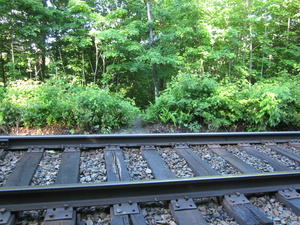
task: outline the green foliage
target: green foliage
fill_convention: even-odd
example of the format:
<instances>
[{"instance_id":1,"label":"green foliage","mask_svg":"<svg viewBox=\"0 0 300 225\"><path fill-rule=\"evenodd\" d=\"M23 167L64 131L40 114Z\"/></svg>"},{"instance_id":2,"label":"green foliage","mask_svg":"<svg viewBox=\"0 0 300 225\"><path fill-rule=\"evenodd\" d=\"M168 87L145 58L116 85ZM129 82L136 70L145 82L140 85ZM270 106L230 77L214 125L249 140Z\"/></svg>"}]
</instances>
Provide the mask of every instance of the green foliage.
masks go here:
<instances>
[{"instance_id":1,"label":"green foliage","mask_svg":"<svg viewBox=\"0 0 300 225\"><path fill-rule=\"evenodd\" d=\"M249 130L261 130L284 123L300 124L299 107L299 88L295 85L300 69L300 48L299 44L300 28L299 12L300 1L273 0L269 1L213 0L198 1L194 0L151 1L152 21L148 21L145 1L81 0L63 0L57 1L33 0L1 1L0 16L0 79L5 85L11 81L6 93L2 92L1 111L1 123L15 125L19 124L27 126L60 123L72 126L75 122L84 127L96 127L105 130L120 126L123 120L112 121L112 117L117 118L126 116L119 111L125 110L127 104L116 106L117 102L124 102L123 95L135 101L138 106L144 109L148 106L149 102L155 102L153 81L152 64L155 63L157 68L159 89L163 94L157 101L149 107L147 117L150 121L159 120L165 123L169 122L196 130L203 124L209 124L212 128L227 127L235 125L247 126ZM68 79L77 85L69 85L60 81L41 83L53 76L60 80ZM149 31L150 22L154 31L154 41L150 44ZM95 106L108 107L113 113L103 116L104 111ZM93 86L81 87L91 83L109 91L98 93L99 89ZM19 79L32 79L38 82L30 81L15 83ZM212 76L193 75L206 73ZM109 92L122 93L113 95ZM103 103L106 97L107 103Z\"/></svg>"},{"instance_id":2,"label":"green foliage","mask_svg":"<svg viewBox=\"0 0 300 225\"><path fill-rule=\"evenodd\" d=\"M77 105L73 108L73 112L75 123L79 125L84 128L93 128L100 129L104 133L111 132L112 129L117 129L125 125L127 125L133 122L133 120L138 113L138 109L134 107L132 102L124 99L120 94L114 94L110 93L105 90L100 90L96 87L80 87L73 91L71 100Z\"/></svg>"},{"instance_id":3,"label":"green foliage","mask_svg":"<svg viewBox=\"0 0 300 225\"><path fill-rule=\"evenodd\" d=\"M43 83L30 80L19 80L10 84L0 106L0 124L2 127L19 125L28 127L33 126L42 127L46 125L57 124L65 125L70 127L74 126L78 126L83 129L90 129L104 133L108 133L113 129L117 129L125 125L132 123L138 111L131 101L124 99L121 95L111 93L93 86L86 87L73 85L68 84L60 80L53 79Z\"/></svg>"},{"instance_id":4,"label":"green foliage","mask_svg":"<svg viewBox=\"0 0 300 225\"><path fill-rule=\"evenodd\" d=\"M188 127L193 123L195 128L200 125L194 120L197 120L197 114L201 114L201 112L207 108L206 99L210 98L216 91L217 86L217 82L207 76L203 75L200 76L196 75L186 74L182 74L176 78L167 89L162 93L160 97L156 99L156 103L151 105L146 111L145 118L150 121L155 121L159 120L164 123L168 123L170 122L176 125Z\"/></svg>"},{"instance_id":5,"label":"green foliage","mask_svg":"<svg viewBox=\"0 0 300 225\"><path fill-rule=\"evenodd\" d=\"M275 79L271 80L267 83L258 83L252 86L236 84L225 85L221 86L213 78L206 76L198 76L186 74L182 74L170 84L170 85L157 100L156 103L151 105L146 112L145 118L151 122L159 120L163 123L172 123L176 125L195 128L200 125L205 125L213 129L217 129L221 127L233 127L239 125L244 127L249 131L260 131L283 124L299 125L299 82L297 81L292 85L281 80ZM202 128L200 126L196 129Z\"/></svg>"}]
</instances>

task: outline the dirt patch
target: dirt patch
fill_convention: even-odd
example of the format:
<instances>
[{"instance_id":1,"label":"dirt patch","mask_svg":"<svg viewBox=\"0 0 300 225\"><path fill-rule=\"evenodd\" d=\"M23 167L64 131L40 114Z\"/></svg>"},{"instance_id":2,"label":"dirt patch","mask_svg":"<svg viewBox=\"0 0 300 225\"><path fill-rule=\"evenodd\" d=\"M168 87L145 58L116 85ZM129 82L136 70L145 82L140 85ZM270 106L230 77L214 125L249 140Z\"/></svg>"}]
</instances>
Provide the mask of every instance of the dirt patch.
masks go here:
<instances>
[{"instance_id":1,"label":"dirt patch","mask_svg":"<svg viewBox=\"0 0 300 225\"><path fill-rule=\"evenodd\" d=\"M243 126L233 126L229 128L221 128L217 129L213 127L207 126L202 126L201 130L193 131L185 127L177 127L172 124L159 124L161 123L149 124L145 123L142 118L136 118L132 126L112 131L111 134L136 134L159 133L197 133L220 132L244 132L248 130ZM58 124L54 124L42 128L32 127L28 128L24 127L13 127L6 131L2 130L2 135L61 135L84 134L101 134L101 132L96 130L83 130L78 127L70 127L62 126ZM265 131L299 131L300 129L299 127L291 126L279 126Z\"/></svg>"}]
</instances>

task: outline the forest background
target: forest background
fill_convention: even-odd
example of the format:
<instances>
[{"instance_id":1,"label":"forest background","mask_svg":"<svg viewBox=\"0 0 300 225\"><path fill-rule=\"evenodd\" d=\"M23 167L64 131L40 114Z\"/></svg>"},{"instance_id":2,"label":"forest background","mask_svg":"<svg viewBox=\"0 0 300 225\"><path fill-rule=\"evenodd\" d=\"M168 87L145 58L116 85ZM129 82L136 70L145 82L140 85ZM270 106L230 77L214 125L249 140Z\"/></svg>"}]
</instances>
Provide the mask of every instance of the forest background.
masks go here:
<instances>
[{"instance_id":1,"label":"forest background","mask_svg":"<svg viewBox=\"0 0 300 225\"><path fill-rule=\"evenodd\" d=\"M132 124L136 117L143 117L145 122L152 123L172 124L196 132L206 129L215 131L221 129L255 131L289 129L297 129L300 125L300 1L290 0L155 0L149 1L131 0L0 0L0 71L1 77L0 102L0 129L7 134L12 127L26 127L65 126L73 133L78 129L84 129L104 133Z\"/></svg>"}]
</instances>

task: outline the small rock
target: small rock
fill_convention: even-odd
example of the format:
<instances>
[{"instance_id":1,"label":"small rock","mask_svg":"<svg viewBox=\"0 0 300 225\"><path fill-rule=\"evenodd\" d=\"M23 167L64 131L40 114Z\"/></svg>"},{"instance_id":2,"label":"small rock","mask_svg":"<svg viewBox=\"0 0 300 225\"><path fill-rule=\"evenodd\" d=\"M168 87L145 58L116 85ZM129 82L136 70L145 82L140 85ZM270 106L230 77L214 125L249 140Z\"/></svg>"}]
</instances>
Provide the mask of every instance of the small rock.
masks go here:
<instances>
[{"instance_id":1,"label":"small rock","mask_svg":"<svg viewBox=\"0 0 300 225\"><path fill-rule=\"evenodd\" d=\"M36 221L31 221L27 224L30 225L38 225L38 222Z\"/></svg>"},{"instance_id":2,"label":"small rock","mask_svg":"<svg viewBox=\"0 0 300 225\"><path fill-rule=\"evenodd\" d=\"M89 176L85 178L86 183L87 182L91 182L92 180L93 179Z\"/></svg>"},{"instance_id":3,"label":"small rock","mask_svg":"<svg viewBox=\"0 0 300 225\"><path fill-rule=\"evenodd\" d=\"M282 217L289 218L291 215L292 214L288 211L284 211L280 216Z\"/></svg>"},{"instance_id":4,"label":"small rock","mask_svg":"<svg viewBox=\"0 0 300 225\"><path fill-rule=\"evenodd\" d=\"M270 203L274 203L276 200L273 198L271 198L270 201Z\"/></svg>"},{"instance_id":5,"label":"small rock","mask_svg":"<svg viewBox=\"0 0 300 225\"><path fill-rule=\"evenodd\" d=\"M154 218L156 221L160 221L161 219L162 218L158 215L155 215Z\"/></svg>"},{"instance_id":6,"label":"small rock","mask_svg":"<svg viewBox=\"0 0 300 225\"><path fill-rule=\"evenodd\" d=\"M151 169L147 168L146 171L147 174L151 174L152 173Z\"/></svg>"},{"instance_id":7,"label":"small rock","mask_svg":"<svg viewBox=\"0 0 300 225\"><path fill-rule=\"evenodd\" d=\"M205 212L206 211L206 207L204 206L200 207L199 206L199 210L202 212Z\"/></svg>"},{"instance_id":8,"label":"small rock","mask_svg":"<svg viewBox=\"0 0 300 225\"><path fill-rule=\"evenodd\" d=\"M161 215L162 220L165 221L166 221L172 217L169 215Z\"/></svg>"},{"instance_id":9,"label":"small rock","mask_svg":"<svg viewBox=\"0 0 300 225\"><path fill-rule=\"evenodd\" d=\"M101 212L100 216L103 220L104 219L107 217L107 213L103 212Z\"/></svg>"},{"instance_id":10,"label":"small rock","mask_svg":"<svg viewBox=\"0 0 300 225\"><path fill-rule=\"evenodd\" d=\"M93 221L90 219L87 220L87 225L93 225Z\"/></svg>"},{"instance_id":11,"label":"small rock","mask_svg":"<svg viewBox=\"0 0 300 225\"><path fill-rule=\"evenodd\" d=\"M274 223L275 222L279 222L281 219L278 217L274 217L276 218L273 218Z\"/></svg>"},{"instance_id":12,"label":"small rock","mask_svg":"<svg viewBox=\"0 0 300 225\"><path fill-rule=\"evenodd\" d=\"M173 155L173 159L179 159L179 157L175 152Z\"/></svg>"},{"instance_id":13,"label":"small rock","mask_svg":"<svg viewBox=\"0 0 300 225\"><path fill-rule=\"evenodd\" d=\"M219 217L221 215L217 212L216 212L214 213L213 214L214 217Z\"/></svg>"},{"instance_id":14,"label":"small rock","mask_svg":"<svg viewBox=\"0 0 300 225\"><path fill-rule=\"evenodd\" d=\"M208 154L204 156L204 159L211 160L211 156Z\"/></svg>"},{"instance_id":15,"label":"small rock","mask_svg":"<svg viewBox=\"0 0 300 225\"><path fill-rule=\"evenodd\" d=\"M156 221L157 224L169 224L165 221Z\"/></svg>"},{"instance_id":16,"label":"small rock","mask_svg":"<svg viewBox=\"0 0 300 225\"><path fill-rule=\"evenodd\" d=\"M273 213L275 216L276 217L280 216L279 215L278 210L277 212L276 208L273 209Z\"/></svg>"}]
</instances>

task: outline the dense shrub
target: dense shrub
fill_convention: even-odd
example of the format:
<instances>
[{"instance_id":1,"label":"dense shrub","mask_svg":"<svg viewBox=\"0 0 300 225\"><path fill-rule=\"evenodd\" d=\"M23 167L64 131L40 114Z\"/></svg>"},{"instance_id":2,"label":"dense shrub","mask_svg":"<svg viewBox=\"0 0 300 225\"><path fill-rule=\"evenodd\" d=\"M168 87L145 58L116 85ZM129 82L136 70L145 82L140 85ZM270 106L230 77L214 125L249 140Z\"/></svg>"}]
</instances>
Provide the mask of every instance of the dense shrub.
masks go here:
<instances>
[{"instance_id":1,"label":"dense shrub","mask_svg":"<svg viewBox=\"0 0 300 225\"><path fill-rule=\"evenodd\" d=\"M160 121L164 123L173 122L175 125L188 127L195 131L201 127L199 120L204 118L202 114L208 112L209 104L207 100L214 96L218 86L216 81L206 76L202 76L186 74L183 74L178 76L173 80L167 88L156 101L156 103L151 105L146 111L145 119L151 122Z\"/></svg>"},{"instance_id":2,"label":"dense shrub","mask_svg":"<svg viewBox=\"0 0 300 225\"><path fill-rule=\"evenodd\" d=\"M271 80L267 82L257 83L251 86L247 84L233 84L221 85L216 82L215 79L206 75L200 75L182 74L175 79L161 95L156 102L147 109L145 117L148 121L154 121L159 120L164 123L173 123L176 125L188 127L192 130L198 130L203 124L216 129L222 127L228 127L240 125L251 131L259 131L282 124L291 124L299 126L300 122L299 109L299 98L300 90L298 81L285 83L281 80Z\"/></svg>"},{"instance_id":3,"label":"dense shrub","mask_svg":"<svg viewBox=\"0 0 300 225\"><path fill-rule=\"evenodd\" d=\"M20 80L10 84L3 96L2 102L0 104L0 124L2 128L18 125L28 127L33 126L42 127L46 125L57 124L69 126L78 126L83 129L91 129L98 130L104 133L110 132L113 129L117 129L124 125L132 123L136 115L139 111L137 107L130 101L118 94L110 93L109 91L100 89L94 86L86 86L72 85L59 80L49 80L43 83L30 80Z\"/></svg>"}]
</instances>

